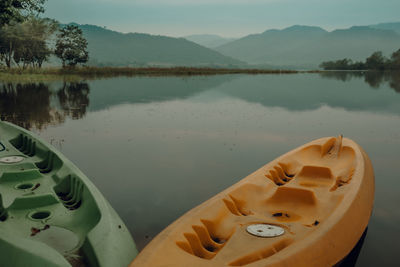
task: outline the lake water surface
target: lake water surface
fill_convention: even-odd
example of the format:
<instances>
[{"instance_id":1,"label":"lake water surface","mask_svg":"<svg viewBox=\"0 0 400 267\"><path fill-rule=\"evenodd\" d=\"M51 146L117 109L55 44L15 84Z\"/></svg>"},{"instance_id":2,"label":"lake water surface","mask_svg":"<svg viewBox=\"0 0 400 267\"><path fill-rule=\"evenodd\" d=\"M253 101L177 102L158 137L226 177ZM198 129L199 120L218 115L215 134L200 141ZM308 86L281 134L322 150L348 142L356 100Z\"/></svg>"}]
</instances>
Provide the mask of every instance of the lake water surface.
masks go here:
<instances>
[{"instance_id":1,"label":"lake water surface","mask_svg":"<svg viewBox=\"0 0 400 267\"><path fill-rule=\"evenodd\" d=\"M0 82L0 117L36 132L43 138L57 147L85 173L103 193L126 223L140 250L164 228L187 211L284 153L316 138L341 134L354 140L362 146L370 156L375 170L376 188L374 210L364 244L356 266L398 266L398 249L396 245L400 237L400 171L400 87L400 74L381 75L374 73L343 73L273 75L230 75L187 77L143 77L103 79L70 83L61 81L57 82L24 84Z\"/></svg>"}]
</instances>

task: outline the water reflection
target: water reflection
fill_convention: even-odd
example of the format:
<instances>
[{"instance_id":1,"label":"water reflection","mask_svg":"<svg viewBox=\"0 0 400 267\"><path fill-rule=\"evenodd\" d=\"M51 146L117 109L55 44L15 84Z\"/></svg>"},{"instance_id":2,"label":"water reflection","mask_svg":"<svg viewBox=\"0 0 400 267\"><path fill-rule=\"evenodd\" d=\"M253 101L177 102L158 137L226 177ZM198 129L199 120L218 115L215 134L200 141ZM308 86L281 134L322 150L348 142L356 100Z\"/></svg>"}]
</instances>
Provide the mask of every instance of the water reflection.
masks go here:
<instances>
[{"instance_id":1,"label":"water reflection","mask_svg":"<svg viewBox=\"0 0 400 267\"><path fill-rule=\"evenodd\" d=\"M400 93L400 72L380 72L376 71L364 72L354 71L356 72L340 71L334 71L330 72L323 72L319 75L324 78L331 78L339 80L345 82L349 81L354 78L363 78L365 82L373 88L378 88L382 86L382 85L386 83L394 90L398 93Z\"/></svg>"},{"instance_id":2,"label":"water reflection","mask_svg":"<svg viewBox=\"0 0 400 267\"><path fill-rule=\"evenodd\" d=\"M400 230L400 211L395 204L400 202L398 168L398 149L400 145L400 111L399 76L386 74L336 73L318 74L272 75L225 75L206 77L152 77L116 78L77 83L58 82L30 84L16 84L0 83L0 113L2 118L34 130L47 141L62 142L61 151L81 168L111 203L128 226L139 248L143 248L154 236L186 211L231 185L276 157L315 138L342 134L355 140L368 152L374 165L376 180L376 196L373 216L370 221L368 233L358 259L357 266L396 266L398 249L393 244L398 241Z\"/></svg>"},{"instance_id":3,"label":"water reflection","mask_svg":"<svg viewBox=\"0 0 400 267\"><path fill-rule=\"evenodd\" d=\"M21 84L7 83L0 84L0 119L12 122L17 125L29 129L35 128L40 130L51 124L59 124L64 122L67 117L74 119L80 119L86 114L86 110L89 104L89 95L90 91L89 86L86 82L72 82L70 83L64 82L63 85L54 92L50 88L49 84L41 83L25 83Z\"/></svg>"},{"instance_id":4,"label":"water reflection","mask_svg":"<svg viewBox=\"0 0 400 267\"><path fill-rule=\"evenodd\" d=\"M278 75L261 76L239 75L223 75L207 77L184 78L172 77L154 77L118 78L112 79L87 82L63 82L55 85L50 83L0 83L0 118L14 123L28 129L36 128L41 129L47 125L63 123L66 118L77 119L83 118L88 111L102 110L114 106L126 103L147 103L169 101L180 99L186 99L210 91L214 93L202 95L216 99L229 96L268 107L281 107L291 110L313 110L325 105L332 107L340 107L350 110L370 110L389 112L400 114L400 108L397 104L398 99L388 96L383 96L376 102L376 93L367 89L356 81L362 80L373 88L389 87L400 94L400 74L386 72L323 72L318 75L324 79L310 79L311 74L286 76ZM327 78L346 82L346 87L340 87L335 83L328 83L323 80ZM90 87L96 88L91 92Z\"/></svg>"},{"instance_id":5,"label":"water reflection","mask_svg":"<svg viewBox=\"0 0 400 267\"><path fill-rule=\"evenodd\" d=\"M57 94L59 102L63 111L65 116L69 116L73 119L81 119L86 113L87 108L89 105L89 96L90 90L89 85L85 82L76 82L68 83L64 82L62 88L58 90Z\"/></svg>"},{"instance_id":6,"label":"water reflection","mask_svg":"<svg viewBox=\"0 0 400 267\"><path fill-rule=\"evenodd\" d=\"M92 91L90 97L91 101L90 110L93 111L102 110L114 106L126 103L135 104L171 101L179 99L187 99L203 92L209 91L238 78L234 75L218 75L216 76L211 76L189 77L185 78L179 77L146 77L124 78L117 78L106 80L100 80L91 82L92 87L97 89Z\"/></svg>"},{"instance_id":7,"label":"water reflection","mask_svg":"<svg viewBox=\"0 0 400 267\"><path fill-rule=\"evenodd\" d=\"M64 121L64 117L60 111L50 105L52 94L49 90L48 86L42 83L36 84L16 84L8 83L6 84L2 84L0 88L0 118L14 123L27 129L34 127L41 130L45 125L52 123L59 123Z\"/></svg>"},{"instance_id":8,"label":"water reflection","mask_svg":"<svg viewBox=\"0 0 400 267\"><path fill-rule=\"evenodd\" d=\"M258 103L266 107L281 107L293 111L297 111L316 110L323 106L352 110L400 114L400 105L398 105L400 95L395 96L384 88L389 87L398 93L396 88L400 87L400 83L399 76L394 74L376 73L369 73L327 72L315 76L307 74L301 74L285 76L244 76L217 89L227 95L253 103ZM364 82L379 86L384 90L379 94L374 90L366 87ZM337 81L345 81L344 83Z\"/></svg>"}]
</instances>

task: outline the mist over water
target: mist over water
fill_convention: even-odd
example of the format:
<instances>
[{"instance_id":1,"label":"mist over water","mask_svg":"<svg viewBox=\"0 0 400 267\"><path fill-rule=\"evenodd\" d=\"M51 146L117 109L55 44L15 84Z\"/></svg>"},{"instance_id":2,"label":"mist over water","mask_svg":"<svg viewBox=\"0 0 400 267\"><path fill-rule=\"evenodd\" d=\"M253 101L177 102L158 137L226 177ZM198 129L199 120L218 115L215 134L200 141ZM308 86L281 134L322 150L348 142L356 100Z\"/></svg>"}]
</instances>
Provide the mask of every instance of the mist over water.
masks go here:
<instances>
[{"instance_id":1,"label":"mist over water","mask_svg":"<svg viewBox=\"0 0 400 267\"><path fill-rule=\"evenodd\" d=\"M329 72L320 74L265 75L228 75L185 77L149 77L117 78L75 82L26 83L22 84L0 82L0 118L34 131L58 148L82 170L102 192L126 223L140 250L164 228L184 213L287 151L317 138L342 134L352 139L362 146L370 156L375 170L376 188L374 212L370 222L368 232L356 266L392 266L397 264L397 250L394 245L400 236L400 212L396 205L400 200L400 185L397 168L399 160L398 151L400 143L400 73Z\"/></svg>"}]
</instances>

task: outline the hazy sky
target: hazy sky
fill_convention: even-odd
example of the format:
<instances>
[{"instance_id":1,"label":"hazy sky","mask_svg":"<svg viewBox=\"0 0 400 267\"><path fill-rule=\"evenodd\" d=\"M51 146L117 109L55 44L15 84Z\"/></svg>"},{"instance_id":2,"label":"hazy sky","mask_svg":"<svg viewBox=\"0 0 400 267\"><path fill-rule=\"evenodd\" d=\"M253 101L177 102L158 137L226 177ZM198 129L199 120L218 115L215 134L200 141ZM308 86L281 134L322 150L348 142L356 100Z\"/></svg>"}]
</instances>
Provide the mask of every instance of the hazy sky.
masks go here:
<instances>
[{"instance_id":1,"label":"hazy sky","mask_svg":"<svg viewBox=\"0 0 400 267\"><path fill-rule=\"evenodd\" d=\"M83 24L93 24L124 32L140 32L173 36L180 36L206 33L217 34L228 37L238 37L253 33L258 33L273 28L282 28L296 24L320 26L328 30L356 25L366 25L375 23L400 21L400 0L48 0L46 6L46 16L56 19L63 23L72 22Z\"/></svg>"}]
</instances>

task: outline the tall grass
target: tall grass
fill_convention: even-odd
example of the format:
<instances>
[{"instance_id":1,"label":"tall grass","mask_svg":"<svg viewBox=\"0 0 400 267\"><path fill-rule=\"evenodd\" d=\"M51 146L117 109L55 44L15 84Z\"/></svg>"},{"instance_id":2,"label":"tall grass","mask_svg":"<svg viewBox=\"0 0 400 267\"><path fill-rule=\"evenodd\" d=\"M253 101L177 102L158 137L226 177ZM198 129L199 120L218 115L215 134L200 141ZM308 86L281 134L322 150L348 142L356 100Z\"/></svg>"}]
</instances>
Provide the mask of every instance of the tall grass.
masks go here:
<instances>
[{"instance_id":1,"label":"tall grass","mask_svg":"<svg viewBox=\"0 0 400 267\"><path fill-rule=\"evenodd\" d=\"M71 80L82 79L95 79L122 76L184 76L207 75L238 74L293 74L298 73L301 71L291 70L274 70L260 69L218 68L196 67L147 67L143 68L123 67L88 67L63 68L30 68L24 69L16 68L6 69L4 68L0 69L0 80L13 80L17 81L28 80L53 80L66 79Z\"/></svg>"}]
</instances>

